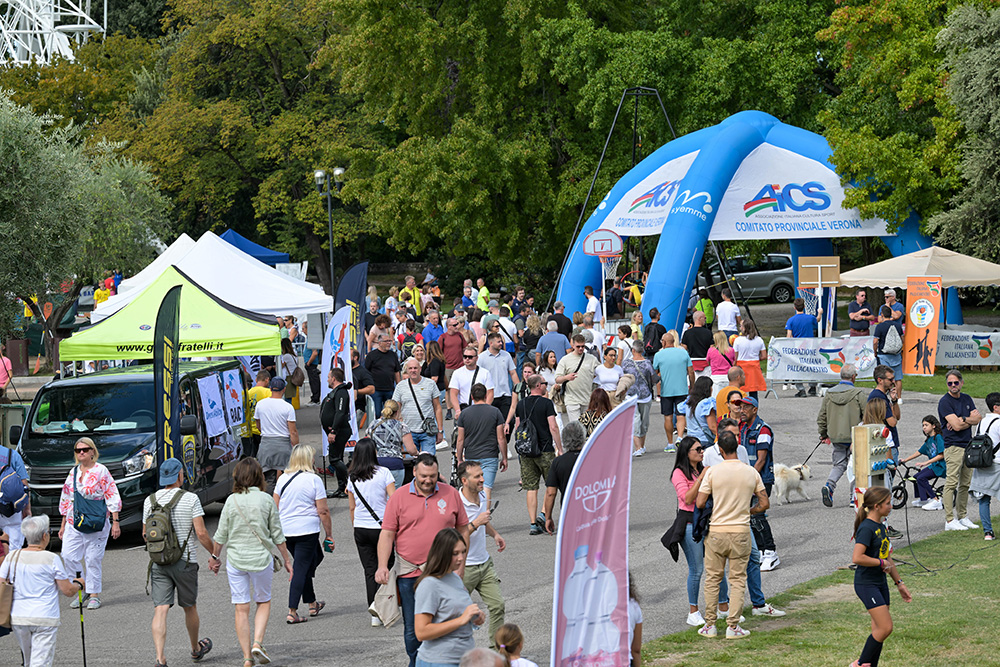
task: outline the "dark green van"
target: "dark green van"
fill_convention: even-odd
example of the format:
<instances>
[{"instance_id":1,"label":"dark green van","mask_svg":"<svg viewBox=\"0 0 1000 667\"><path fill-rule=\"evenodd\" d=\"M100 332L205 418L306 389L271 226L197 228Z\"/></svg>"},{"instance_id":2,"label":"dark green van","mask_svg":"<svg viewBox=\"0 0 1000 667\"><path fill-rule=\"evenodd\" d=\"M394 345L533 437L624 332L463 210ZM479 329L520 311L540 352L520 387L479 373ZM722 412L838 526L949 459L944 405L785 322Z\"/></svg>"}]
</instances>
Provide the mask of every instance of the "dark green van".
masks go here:
<instances>
[{"instance_id":1,"label":"dark green van","mask_svg":"<svg viewBox=\"0 0 1000 667\"><path fill-rule=\"evenodd\" d=\"M73 445L82 435L93 439L101 462L113 475L123 502L120 518L122 529L139 527L144 498L158 488L156 451L153 372L151 365L138 365L56 380L41 388L32 403L24 427L12 426L10 437L22 455L29 474L32 511L53 516L53 526L58 530L58 506L63 485L74 463ZM185 466L185 488L198 494L203 504L225 498L231 490L231 475L236 462L249 453L252 441L245 406L249 377L236 360L223 362L182 362L179 366L179 393L182 438L177 456ZM215 429L220 429L220 408L225 414L224 431L207 437L206 406ZM212 379L217 380L219 392L215 394ZM224 377L234 381L227 387ZM222 397L222 405L217 405L216 397ZM231 399L224 398L228 387Z\"/></svg>"}]
</instances>

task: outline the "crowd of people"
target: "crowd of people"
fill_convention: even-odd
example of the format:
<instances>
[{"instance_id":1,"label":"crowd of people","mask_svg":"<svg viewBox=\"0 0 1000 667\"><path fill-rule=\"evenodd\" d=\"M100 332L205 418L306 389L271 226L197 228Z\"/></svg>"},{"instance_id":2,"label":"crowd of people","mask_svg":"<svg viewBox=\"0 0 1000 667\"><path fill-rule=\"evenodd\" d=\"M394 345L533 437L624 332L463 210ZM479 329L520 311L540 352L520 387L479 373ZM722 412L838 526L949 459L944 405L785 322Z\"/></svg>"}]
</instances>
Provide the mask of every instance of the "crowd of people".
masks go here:
<instances>
[{"instance_id":1,"label":"crowd of people","mask_svg":"<svg viewBox=\"0 0 1000 667\"><path fill-rule=\"evenodd\" d=\"M184 467L173 458L159 465L160 490L145 500L142 532L149 546L155 666L166 667L166 616L175 600L184 611L192 660L198 661L214 648L211 639L199 636L197 544L206 549L213 573L225 566L234 610L234 632L246 666L271 661L265 645L273 575L284 570L290 577L286 623L294 626L320 614L326 606L315 586L317 567L335 546L325 483L316 473L316 448L301 442L288 388L302 355L315 404L322 380L331 389L318 408L337 488L331 497L346 498L372 626L390 625L401 615L409 666L534 664L520 657L526 638L506 617L504 594L486 539L502 554L507 543L492 522L497 479L516 457L530 536L557 532L554 512L588 436L628 396L636 399L632 456L645 456L654 396L658 396L677 499L676 519L663 541L676 561L683 552L687 566L686 622L705 638L718 636L716 620L725 620L727 639L748 637L740 611L747 590L753 617L784 617L764 596L761 574L782 564L767 515L775 482L775 433L763 418L760 399L767 386L760 367L768 352L753 320L742 316L728 288L716 305L702 289L691 302L690 320L680 333L662 325L655 307L645 323L639 310L614 328L601 321L601 304L588 285L586 312L568 315L559 301L550 313L538 313L533 297L518 287L496 300L481 280L467 281L448 313L440 306L440 290L409 277L383 299L371 288L363 318L367 353L353 352L350 384L343 369L332 367L322 379L319 351L294 347L301 334L293 318L283 318L282 354L261 370L249 395L254 454L239 461L215 534L209 535L198 496L183 489ZM1000 470L965 467L963 453L976 432L1000 442L1000 392L987 395L985 418L962 388L962 373L950 370L937 414L922 419L923 446L907 458L899 458L900 360L895 341L905 318L892 290L875 316L861 289L849 307L851 335L874 334L878 360L871 392L855 386L857 370L843 365L840 384L826 390L817 419L820 439L831 446L831 472L822 489L822 503L832 508L838 482L850 469L851 428L862 423L884 423L894 461L917 460L914 506L946 512L946 531L977 527L967 517L968 491L977 492L984 536L991 541L990 499L1000 492ZM62 559L47 551L49 517L25 514L0 521L15 553L0 566L0 577L32 582L15 590L13 624L27 665L51 665L58 614L57 594L74 596L73 607L101 608L101 565L108 539L117 539L121 499L92 439L79 438L60 502ZM887 523L886 500L872 490L859 500L855 539L856 589L872 616L872 634L857 664L874 664L891 627L885 573L908 595L881 542L901 535ZM630 576L629 618L632 665L640 665L642 611ZM816 336L816 322L798 298L784 331L788 337ZM518 436L534 439L535 455L515 453L511 445ZM451 480L442 476L437 452L451 449ZM490 651L475 648L476 628L487 625ZM351 415L362 417L362 437L354 442ZM795 396L816 395L818 386L801 384ZM944 491L938 498L934 481L945 476ZM349 443L355 448L348 464L343 457ZM10 466L24 470L15 451Z\"/></svg>"}]
</instances>

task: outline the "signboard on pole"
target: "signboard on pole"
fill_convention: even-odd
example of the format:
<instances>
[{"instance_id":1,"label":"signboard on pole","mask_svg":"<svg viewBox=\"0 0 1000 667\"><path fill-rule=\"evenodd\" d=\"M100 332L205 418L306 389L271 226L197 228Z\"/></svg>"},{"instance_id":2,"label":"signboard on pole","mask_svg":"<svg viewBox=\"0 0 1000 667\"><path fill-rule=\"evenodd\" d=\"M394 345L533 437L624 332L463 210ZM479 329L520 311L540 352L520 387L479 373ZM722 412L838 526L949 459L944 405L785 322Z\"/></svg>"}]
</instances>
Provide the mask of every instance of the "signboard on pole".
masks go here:
<instances>
[{"instance_id":1,"label":"signboard on pole","mask_svg":"<svg viewBox=\"0 0 1000 667\"><path fill-rule=\"evenodd\" d=\"M153 354L154 390L154 412L156 428L156 447L158 464L169 458L178 458L180 437L177 387L178 373L179 312L181 285L169 289L164 295L157 313L154 328Z\"/></svg>"},{"instance_id":2,"label":"signboard on pole","mask_svg":"<svg viewBox=\"0 0 1000 667\"><path fill-rule=\"evenodd\" d=\"M322 365L320 370L321 380L321 405L331 390L328 385L327 378L331 369L337 367L344 369L346 383L353 383L350 337L352 308L349 304L339 309L333 316L327 328L322 351ZM352 441L348 447L352 447L359 437L356 411L352 409L350 415L352 434ZM325 432L322 436L323 447L322 452L324 457L329 455L329 444Z\"/></svg>"},{"instance_id":3,"label":"signboard on pole","mask_svg":"<svg viewBox=\"0 0 1000 667\"><path fill-rule=\"evenodd\" d=\"M938 322L942 299L941 277L917 277L909 276L907 280L907 297L906 320L903 353L903 375L916 375L929 376L934 374L937 346Z\"/></svg>"},{"instance_id":4,"label":"signboard on pole","mask_svg":"<svg viewBox=\"0 0 1000 667\"><path fill-rule=\"evenodd\" d=\"M627 667L630 663L628 604L628 543L632 437L636 398L630 398L620 405L601 422L588 440L580 454L562 500L554 578L551 665L558 667Z\"/></svg>"}]
</instances>

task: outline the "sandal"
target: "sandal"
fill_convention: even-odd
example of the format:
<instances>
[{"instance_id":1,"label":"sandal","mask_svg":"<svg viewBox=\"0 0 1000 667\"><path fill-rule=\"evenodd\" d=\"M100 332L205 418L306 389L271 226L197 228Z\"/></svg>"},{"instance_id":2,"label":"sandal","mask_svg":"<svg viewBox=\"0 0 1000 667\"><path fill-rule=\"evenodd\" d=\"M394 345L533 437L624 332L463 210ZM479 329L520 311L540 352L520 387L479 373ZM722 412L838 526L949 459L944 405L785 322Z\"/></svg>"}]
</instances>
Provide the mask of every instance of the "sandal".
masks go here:
<instances>
[{"instance_id":1,"label":"sandal","mask_svg":"<svg viewBox=\"0 0 1000 667\"><path fill-rule=\"evenodd\" d=\"M255 641L251 651L252 655L256 660L258 664L269 664L271 661L262 644Z\"/></svg>"},{"instance_id":2,"label":"sandal","mask_svg":"<svg viewBox=\"0 0 1000 667\"><path fill-rule=\"evenodd\" d=\"M314 606L310 606L310 610L309 615L316 618L319 614L325 606L325 601L316 601Z\"/></svg>"},{"instance_id":3,"label":"sandal","mask_svg":"<svg viewBox=\"0 0 1000 667\"><path fill-rule=\"evenodd\" d=\"M286 617L286 623L292 625L290 624L295 624L307 622L307 619L300 616L296 613L288 613Z\"/></svg>"},{"instance_id":4,"label":"sandal","mask_svg":"<svg viewBox=\"0 0 1000 667\"><path fill-rule=\"evenodd\" d=\"M247 667L248 663L250 667L254 667L255 663L253 659L249 658L247 658L243 660L243 667Z\"/></svg>"},{"instance_id":5,"label":"sandal","mask_svg":"<svg viewBox=\"0 0 1000 667\"><path fill-rule=\"evenodd\" d=\"M198 641L198 650L191 653L191 657L192 661L197 662L201 660L204 656L212 650L213 645L212 640L208 638L205 638Z\"/></svg>"}]
</instances>

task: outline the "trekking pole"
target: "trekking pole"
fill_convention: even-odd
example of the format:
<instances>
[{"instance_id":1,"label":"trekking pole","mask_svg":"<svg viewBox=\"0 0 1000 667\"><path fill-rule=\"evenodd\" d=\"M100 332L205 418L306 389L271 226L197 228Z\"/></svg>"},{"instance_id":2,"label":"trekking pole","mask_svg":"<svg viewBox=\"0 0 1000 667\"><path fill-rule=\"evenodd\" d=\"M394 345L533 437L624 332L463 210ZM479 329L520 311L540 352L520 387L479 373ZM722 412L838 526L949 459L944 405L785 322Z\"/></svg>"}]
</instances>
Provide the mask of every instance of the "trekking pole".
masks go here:
<instances>
[{"instance_id":1,"label":"trekking pole","mask_svg":"<svg viewBox=\"0 0 1000 667\"><path fill-rule=\"evenodd\" d=\"M84 624L84 614L83 591L82 586L78 592L78 597L80 614L81 638L83 657L83 667L86 667L87 663ZM77 571L75 576L79 579L81 576L81 572Z\"/></svg>"},{"instance_id":2,"label":"trekking pole","mask_svg":"<svg viewBox=\"0 0 1000 667\"><path fill-rule=\"evenodd\" d=\"M823 442L824 441L820 440L817 445L812 451L806 458L801 465L805 465L811 457Z\"/></svg>"}]
</instances>

